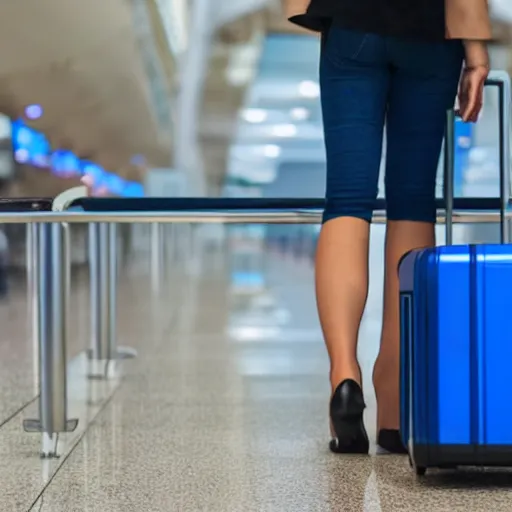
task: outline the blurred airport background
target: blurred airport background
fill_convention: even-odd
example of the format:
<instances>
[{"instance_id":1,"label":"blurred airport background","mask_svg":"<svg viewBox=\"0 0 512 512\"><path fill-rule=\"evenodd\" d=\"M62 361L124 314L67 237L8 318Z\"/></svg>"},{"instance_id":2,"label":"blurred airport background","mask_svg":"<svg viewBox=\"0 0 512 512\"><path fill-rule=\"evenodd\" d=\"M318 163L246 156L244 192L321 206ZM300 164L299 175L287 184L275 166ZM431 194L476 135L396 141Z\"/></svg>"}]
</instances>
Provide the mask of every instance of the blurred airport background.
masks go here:
<instances>
[{"instance_id":1,"label":"blurred airport background","mask_svg":"<svg viewBox=\"0 0 512 512\"><path fill-rule=\"evenodd\" d=\"M287 0L234 0L226 3L219 0L93 0L86 5L76 0L61 5L60 0L49 0L35 5L29 0L20 0L0 5L0 14L5 26L0 64L0 131L0 191L3 197L52 196L76 184L84 173L93 178L95 194L128 197L154 196L323 197L325 165L317 75L319 44L317 36L294 27L286 21ZM497 188L497 92L489 89L481 122L474 126L457 123L456 188L459 194L495 195ZM510 6L503 0L494 0L493 5L496 38L492 45L493 68L512 69L512 52L507 47L512 35Z\"/></svg>"},{"instance_id":2,"label":"blurred airport background","mask_svg":"<svg viewBox=\"0 0 512 512\"><path fill-rule=\"evenodd\" d=\"M296 29L285 20L286 9L276 1L262 0L223 2L218 7L213 0L141 0L128 2L117 0L84 6L71 2L63 9L57 0L35 7L27 0L3 5L2 19L8 24L1 63L0 106L2 113L2 191L5 196L55 195L84 173L94 176L97 193L134 197L162 192L160 180L168 179L166 193L191 195L256 194L264 187L266 194L283 194L282 185L292 167L314 169L302 179L293 181L311 194L321 196L324 159L317 83L318 37ZM474 130L465 129L460 147L471 153L461 164L463 175L483 158L481 148L492 150L487 120L492 124L494 101L490 98L483 124ZM492 48L494 67L512 67L506 46L511 34L504 14L496 23L496 41ZM302 190L288 190L287 195L305 194Z\"/></svg>"},{"instance_id":3,"label":"blurred airport background","mask_svg":"<svg viewBox=\"0 0 512 512\"><path fill-rule=\"evenodd\" d=\"M77 183L83 173L93 176L96 194L132 197L159 195L216 196L323 196L325 166L317 76L319 46L317 35L301 31L286 21L286 0L217 1L213 0L113 0L84 3L73 0L63 5L53 0L34 5L28 0L21 0L0 6L0 13L6 26L0 64L1 157L0 162L0 189L3 197L52 196ZM475 127L458 125L457 152L458 190L463 194L475 186L484 186L486 194L492 194L496 162L496 98L489 92L482 121ZM510 9L504 0L494 0L496 42L492 46L494 68L512 68L512 56L506 45L511 39Z\"/></svg>"},{"instance_id":4,"label":"blurred airport background","mask_svg":"<svg viewBox=\"0 0 512 512\"><path fill-rule=\"evenodd\" d=\"M78 435L65 437L61 459L47 464L37 459L38 440L28 442L19 420L34 413L39 357L31 336L31 284L26 265L31 253L29 232L23 224L0 225L0 297L0 323L4 335L0 342L0 447L0 511L82 511L281 511L510 510L507 492L472 497L446 485L436 498L413 482L406 466L358 460L340 465L325 453L327 370L314 304L312 267L319 225L168 226L127 224L118 226L119 272L119 338L141 351L118 395L111 397L115 385L91 389L72 380L69 390L73 413L82 419ZM93 180L93 195L130 198L151 197L322 198L324 193L325 165L318 81L319 38L286 22L287 0L13 0L0 3L0 193L3 198L52 197L77 184L85 174ZM455 185L457 196L498 196L499 134L497 90L488 88L481 120L475 125L456 124ZM91 249L86 226L72 225L70 247L72 264L70 362L90 344L88 270ZM373 283L362 335L372 340L361 364L368 373L377 347L381 294L383 227L375 225L371 259ZM493 0L495 40L491 44L492 68L512 71L512 11L508 0ZM498 236L495 225L457 228L457 240L493 240ZM369 415L374 413L374 399L368 398ZM408 485L396 486L397 473Z\"/></svg>"}]
</instances>

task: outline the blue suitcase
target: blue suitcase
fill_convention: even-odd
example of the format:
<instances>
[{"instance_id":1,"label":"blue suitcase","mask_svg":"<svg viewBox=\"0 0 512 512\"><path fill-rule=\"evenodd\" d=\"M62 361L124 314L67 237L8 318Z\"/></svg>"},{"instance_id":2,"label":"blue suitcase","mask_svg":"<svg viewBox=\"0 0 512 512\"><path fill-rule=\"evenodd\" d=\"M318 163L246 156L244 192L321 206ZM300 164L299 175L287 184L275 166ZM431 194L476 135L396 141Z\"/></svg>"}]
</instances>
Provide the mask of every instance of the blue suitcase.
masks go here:
<instances>
[{"instance_id":1,"label":"blue suitcase","mask_svg":"<svg viewBox=\"0 0 512 512\"><path fill-rule=\"evenodd\" d=\"M423 475L429 467L450 468L464 465L477 466L512 466L512 403L510 389L512 374L512 244L447 246L414 250L404 256L399 265L401 333L401 422L400 427L403 444L407 447L411 464L418 475ZM501 129L502 162L500 174L501 190L499 203L502 243L508 240L506 213L508 201L508 130ZM453 211L453 161L450 154L452 138L447 130L445 184L447 243L451 243ZM501 94L501 111L504 122L499 122L502 129L508 124L508 94ZM498 82L505 91L506 79Z\"/></svg>"},{"instance_id":2,"label":"blue suitcase","mask_svg":"<svg viewBox=\"0 0 512 512\"><path fill-rule=\"evenodd\" d=\"M401 355L401 432L404 443L408 448L411 461L418 474L423 474L428 467L446 467L464 465L512 465L512 401L510 395L510 380L512 376L512 245L467 245L442 247L413 251L404 258L400 266L402 338Z\"/></svg>"}]
</instances>

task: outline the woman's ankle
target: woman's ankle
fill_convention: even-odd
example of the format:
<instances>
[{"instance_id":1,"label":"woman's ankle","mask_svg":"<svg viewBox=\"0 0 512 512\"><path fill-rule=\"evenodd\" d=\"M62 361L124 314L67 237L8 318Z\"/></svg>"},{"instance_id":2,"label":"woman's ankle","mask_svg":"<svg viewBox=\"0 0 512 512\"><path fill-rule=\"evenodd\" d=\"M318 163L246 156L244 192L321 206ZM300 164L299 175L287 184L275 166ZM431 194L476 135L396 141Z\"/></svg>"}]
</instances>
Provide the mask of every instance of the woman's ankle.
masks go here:
<instances>
[{"instance_id":1,"label":"woman's ankle","mask_svg":"<svg viewBox=\"0 0 512 512\"><path fill-rule=\"evenodd\" d=\"M399 430L399 416L400 412L399 403L399 362L394 359L389 359L377 358L374 369L372 378L377 402L377 429Z\"/></svg>"},{"instance_id":2,"label":"woman's ankle","mask_svg":"<svg viewBox=\"0 0 512 512\"><path fill-rule=\"evenodd\" d=\"M389 383L390 378L395 374L398 379L400 364L400 359L398 351L390 350L391 351L380 352L377 357L374 364L372 376L372 380L375 388L379 387L379 385Z\"/></svg>"},{"instance_id":3,"label":"woman's ankle","mask_svg":"<svg viewBox=\"0 0 512 512\"><path fill-rule=\"evenodd\" d=\"M330 377L331 386L333 393L339 384L345 380L350 379L356 381L362 388L362 378L361 371L359 365L357 361L352 363L334 366L331 366Z\"/></svg>"}]
</instances>

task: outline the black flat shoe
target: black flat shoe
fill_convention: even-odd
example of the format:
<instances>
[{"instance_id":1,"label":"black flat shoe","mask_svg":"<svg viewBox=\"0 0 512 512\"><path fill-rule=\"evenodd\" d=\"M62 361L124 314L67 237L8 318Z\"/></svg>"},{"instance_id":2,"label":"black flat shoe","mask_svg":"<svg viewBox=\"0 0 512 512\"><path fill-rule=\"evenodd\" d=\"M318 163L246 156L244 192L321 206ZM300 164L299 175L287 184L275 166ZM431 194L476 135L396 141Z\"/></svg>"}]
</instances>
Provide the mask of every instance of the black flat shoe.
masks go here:
<instances>
[{"instance_id":1,"label":"black flat shoe","mask_svg":"<svg viewBox=\"0 0 512 512\"><path fill-rule=\"evenodd\" d=\"M330 406L330 419L335 437L331 441L329 446L332 452L336 453L353 454L368 454L369 448L369 442L363 420L363 412L365 408L364 398L361 388L357 382L351 379L346 379L338 385L331 399Z\"/></svg>"},{"instance_id":2,"label":"black flat shoe","mask_svg":"<svg viewBox=\"0 0 512 512\"><path fill-rule=\"evenodd\" d=\"M403 445L400 434L398 430L388 429L381 429L378 433L377 445L382 448L388 452L394 454L408 454L406 447Z\"/></svg>"}]
</instances>

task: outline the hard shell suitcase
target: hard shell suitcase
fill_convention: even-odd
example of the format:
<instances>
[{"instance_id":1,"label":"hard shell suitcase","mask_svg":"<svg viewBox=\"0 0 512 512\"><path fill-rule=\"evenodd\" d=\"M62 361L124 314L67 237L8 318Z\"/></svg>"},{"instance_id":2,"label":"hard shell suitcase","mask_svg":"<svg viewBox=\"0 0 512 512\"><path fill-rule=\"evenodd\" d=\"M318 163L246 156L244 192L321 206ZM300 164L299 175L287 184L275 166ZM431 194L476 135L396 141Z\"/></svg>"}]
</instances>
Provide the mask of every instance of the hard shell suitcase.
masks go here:
<instances>
[{"instance_id":1,"label":"hard shell suitcase","mask_svg":"<svg viewBox=\"0 0 512 512\"><path fill-rule=\"evenodd\" d=\"M463 465L512 466L512 402L509 389L512 364L512 320L510 292L512 288L512 244L446 246L414 250L403 257L399 266L401 333L401 370L400 381L401 403L401 436L417 474L423 475L428 467L455 467ZM488 85L496 85L500 92L501 167L500 172L500 221L502 243L508 240L507 210L509 193L508 175L509 171L508 118L510 106L507 76L489 81ZM448 127L445 159L444 193L446 206L447 244L451 244L453 213L453 131ZM448 126L453 126L453 112L448 117Z\"/></svg>"}]
</instances>

